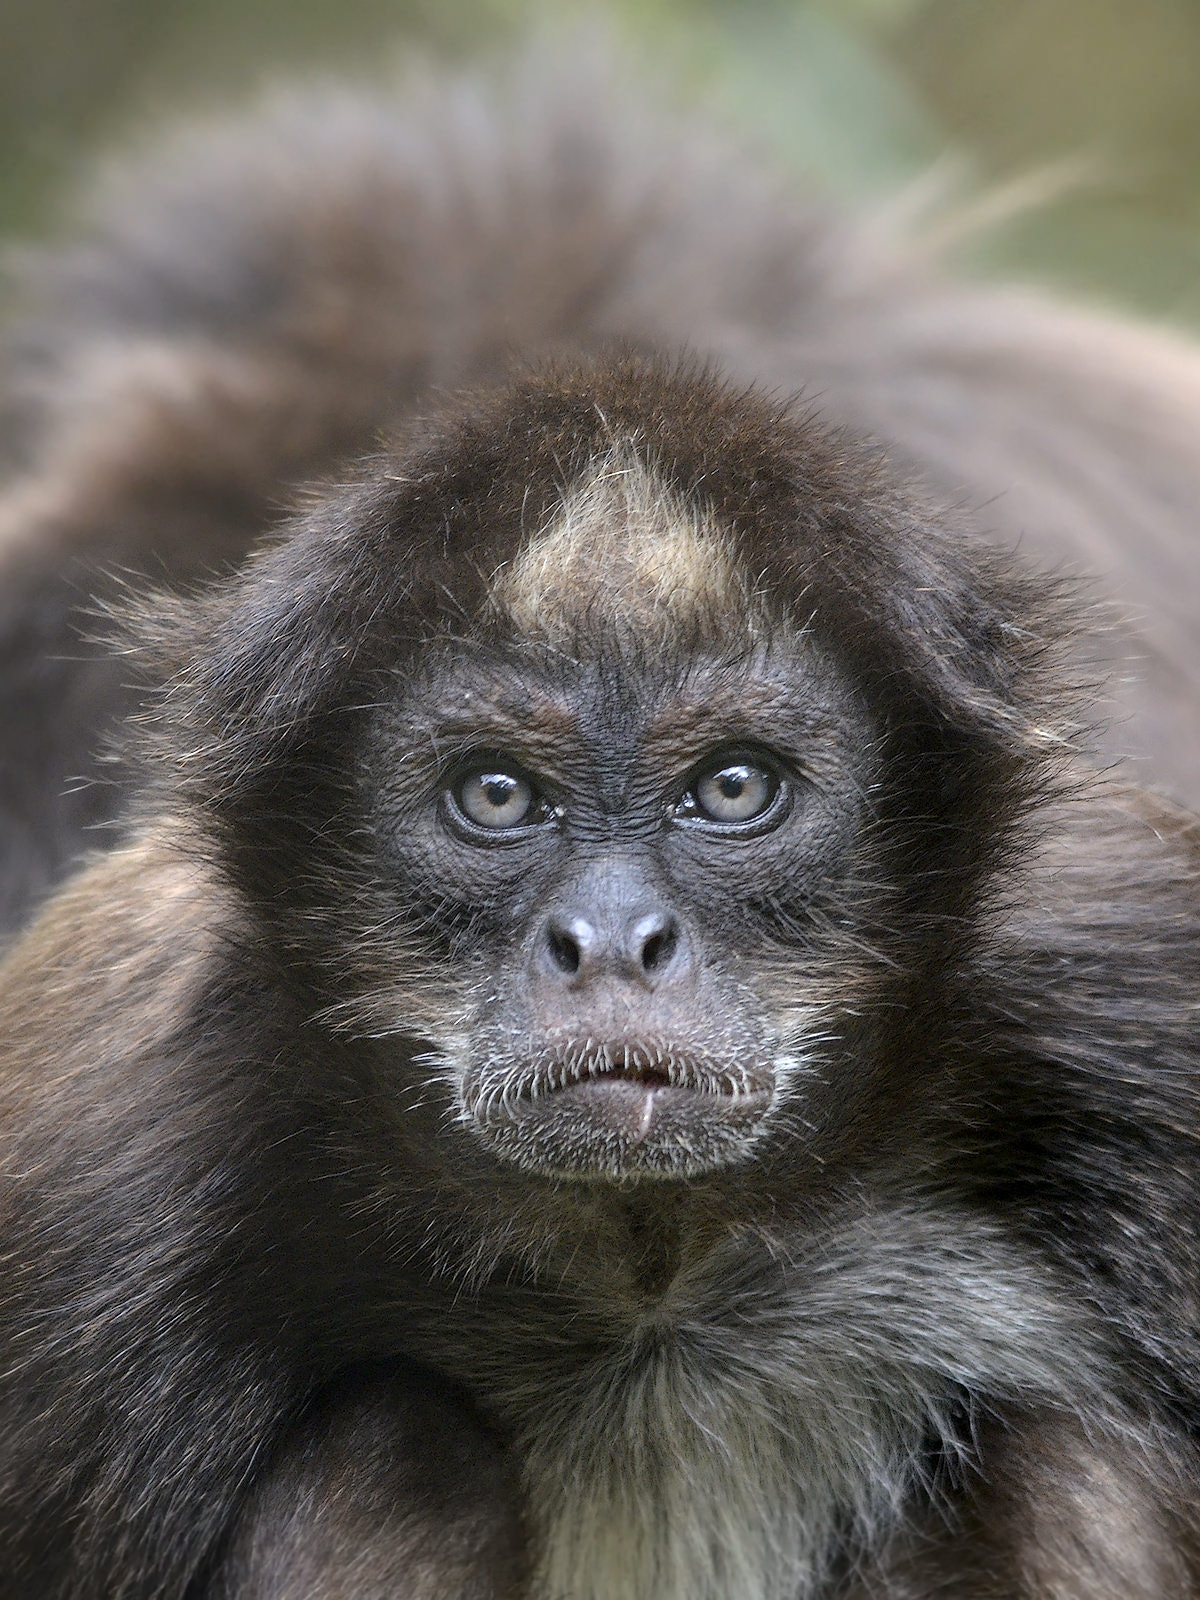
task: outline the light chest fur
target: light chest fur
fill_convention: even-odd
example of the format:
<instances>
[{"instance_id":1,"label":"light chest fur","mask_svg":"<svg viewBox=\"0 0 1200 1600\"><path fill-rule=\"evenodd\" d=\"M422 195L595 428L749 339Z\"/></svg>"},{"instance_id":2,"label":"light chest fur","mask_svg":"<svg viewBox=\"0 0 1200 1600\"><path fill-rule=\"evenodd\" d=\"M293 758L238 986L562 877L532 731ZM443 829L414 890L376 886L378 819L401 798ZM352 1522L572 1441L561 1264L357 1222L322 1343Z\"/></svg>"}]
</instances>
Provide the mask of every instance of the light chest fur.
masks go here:
<instances>
[{"instance_id":1,"label":"light chest fur","mask_svg":"<svg viewBox=\"0 0 1200 1600\"><path fill-rule=\"evenodd\" d=\"M1000 1233L975 1219L907 1207L856 1217L820 1239L787 1243L749 1235L730 1239L638 1316L620 1318L582 1297L492 1305L485 1323L466 1335L483 1402L515 1433L523 1459L527 1501L538 1551L536 1600L815 1600L831 1592L839 1558L881 1545L925 1482L935 1453L964 1451L963 1420L975 1406L1016 1396L1094 1415L1103 1386L1099 1345L1042 1264L1028 1260Z\"/></svg>"}]
</instances>

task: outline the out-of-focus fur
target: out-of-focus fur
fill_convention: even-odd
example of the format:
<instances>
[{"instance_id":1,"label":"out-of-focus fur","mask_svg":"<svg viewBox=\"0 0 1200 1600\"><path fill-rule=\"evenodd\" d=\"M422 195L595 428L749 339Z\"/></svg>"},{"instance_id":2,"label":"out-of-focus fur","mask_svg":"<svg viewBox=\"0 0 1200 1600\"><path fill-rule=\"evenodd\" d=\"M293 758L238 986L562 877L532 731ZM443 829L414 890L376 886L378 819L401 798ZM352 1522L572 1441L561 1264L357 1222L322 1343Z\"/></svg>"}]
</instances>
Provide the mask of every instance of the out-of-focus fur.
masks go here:
<instances>
[{"instance_id":1,"label":"out-of-focus fur","mask_svg":"<svg viewBox=\"0 0 1200 1600\"><path fill-rule=\"evenodd\" d=\"M1200 798L1200 747L1195 714L1200 638L1195 522L1200 355L1181 339L1024 293L949 280L885 215L847 217L767 176L695 121L674 121L575 61L541 52L497 86L469 79L408 84L393 96L341 89L279 93L250 117L185 128L147 159L119 166L93 194L67 242L29 255L17 279L1 396L8 478L0 508L0 892L10 926L97 834L88 827L120 811L119 768L95 766L107 730L128 707L130 668L85 641L98 632L92 604L118 574L191 581L224 567L275 525L298 485L323 478L428 403L432 390L493 378L509 360L598 349L615 339L643 348L682 346L714 357L731 376L806 394L825 417L867 430L986 536L1096 575L1130 626L1089 649L1118 666L1107 748L1144 758L1141 775L1186 799Z\"/></svg>"}]
</instances>

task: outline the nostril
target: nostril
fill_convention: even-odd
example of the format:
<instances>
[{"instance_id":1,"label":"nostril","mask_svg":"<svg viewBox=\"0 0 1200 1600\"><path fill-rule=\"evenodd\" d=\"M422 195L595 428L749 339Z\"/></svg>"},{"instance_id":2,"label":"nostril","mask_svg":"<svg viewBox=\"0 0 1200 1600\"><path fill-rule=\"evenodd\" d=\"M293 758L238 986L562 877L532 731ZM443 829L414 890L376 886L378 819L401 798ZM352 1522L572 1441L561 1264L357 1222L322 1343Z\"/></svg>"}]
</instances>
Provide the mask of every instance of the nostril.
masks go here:
<instances>
[{"instance_id":1,"label":"nostril","mask_svg":"<svg viewBox=\"0 0 1200 1600\"><path fill-rule=\"evenodd\" d=\"M578 941L560 927L551 926L548 931L547 938L548 947L553 961L560 971L569 974L577 973L581 963L581 953Z\"/></svg>"},{"instance_id":2,"label":"nostril","mask_svg":"<svg viewBox=\"0 0 1200 1600\"><path fill-rule=\"evenodd\" d=\"M684 937L672 915L655 910L623 924L615 917L597 919L572 913L551 915L545 922L535 958L542 974L556 973L579 982L607 977L616 980L640 977L644 981L657 977L676 962Z\"/></svg>"},{"instance_id":3,"label":"nostril","mask_svg":"<svg viewBox=\"0 0 1200 1600\"><path fill-rule=\"evenodd\" d=\"M657 971L669 964L678 944L678 933L673 923L667 923L648 936L644 941L641 950L641 964L644 971L650 973Z\"/></svg>"}]
</instances>

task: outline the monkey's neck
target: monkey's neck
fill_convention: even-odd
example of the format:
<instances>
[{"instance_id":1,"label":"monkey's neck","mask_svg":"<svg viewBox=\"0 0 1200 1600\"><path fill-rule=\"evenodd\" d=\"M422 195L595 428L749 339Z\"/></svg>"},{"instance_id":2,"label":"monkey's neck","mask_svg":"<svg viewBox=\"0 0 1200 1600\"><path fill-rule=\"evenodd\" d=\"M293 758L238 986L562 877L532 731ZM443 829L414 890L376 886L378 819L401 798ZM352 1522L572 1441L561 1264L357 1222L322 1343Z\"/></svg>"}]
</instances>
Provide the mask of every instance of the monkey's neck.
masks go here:
<instances>
[{"instance_id":1,"label":"monkey's neck","mask_svg":"<svg viewBox=\"0 0 1200 1600\"><path fill-rule=\"evenodd\" d=\"M729 1237L729 1216L742 1214L704 1187L654 1183L609 1189L598 1186L560 1196L560 1213L551 1226L556 1228L535 1271L537 1279L578 1295L590 1307L610 1305L620 1318L651 1314L670 1297L670 1291L682 1274L699 1270L707 1257Z\"/></svg>"},{"instance_id":2,"label":"monkey's neck","mask_svg":"<svg viewBox=\"0 0 1200 1600\"><path fill-rule=\"evenodd\" d=\"M661 1196L634 1192L619 1197L613 1207L612 1225L619 1260L623 1256L628 1272L629 1286L634 1295L653 1301L661 1299L680 1270L684 1249L684 1231L677 1215L672 1215ZM694 1230L689 1230L688 1244L695 1246Z\"/></svg>"}]
</instances>

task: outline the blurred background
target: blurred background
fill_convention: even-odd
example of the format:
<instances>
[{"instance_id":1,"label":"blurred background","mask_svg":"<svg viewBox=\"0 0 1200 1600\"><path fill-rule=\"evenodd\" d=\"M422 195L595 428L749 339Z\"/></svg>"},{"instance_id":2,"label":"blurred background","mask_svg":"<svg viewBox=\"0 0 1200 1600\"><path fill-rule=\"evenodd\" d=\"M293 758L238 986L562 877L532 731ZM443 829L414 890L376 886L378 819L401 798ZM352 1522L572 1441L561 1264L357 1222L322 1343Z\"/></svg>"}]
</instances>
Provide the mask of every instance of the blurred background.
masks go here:
<instances>
[{"instance_id":1,"label":"blurred background","mask_svg":"<svg viewBox=\"0 0 1200 1600\"><path fill-rule=\"evenodd\" d=\"M611 0L603 9L634 58L647 57L679 87L680 96L709 105L748 142L808 180L852 198L885 192L941 161L972 191L1004 196L1008 185L1045 190L1041 201L973 248L976 266L1061 286L1090 300L1138 307L1162 318L1200 326L1200 0ZM451 57L477 54L548 14L560 19L574 7L563 0L240 0L0 0L0 231L10 235L45 230L86 152L120 143L169 110L238 98L265 77L307 67L372 73L413 45Z\"/></svg>"}]
</instances>

